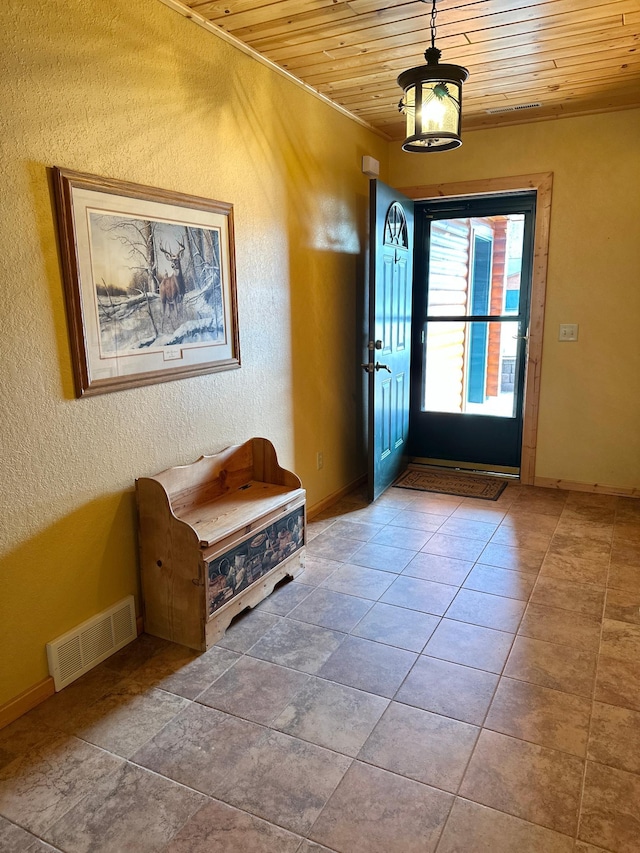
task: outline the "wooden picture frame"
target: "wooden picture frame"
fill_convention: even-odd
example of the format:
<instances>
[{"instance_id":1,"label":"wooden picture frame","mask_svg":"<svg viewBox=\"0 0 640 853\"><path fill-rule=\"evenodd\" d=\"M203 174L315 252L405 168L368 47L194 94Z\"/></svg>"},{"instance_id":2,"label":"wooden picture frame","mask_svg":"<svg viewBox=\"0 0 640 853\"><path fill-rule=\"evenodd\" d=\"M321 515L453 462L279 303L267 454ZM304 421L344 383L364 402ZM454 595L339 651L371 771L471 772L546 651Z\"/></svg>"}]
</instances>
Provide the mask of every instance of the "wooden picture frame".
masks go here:
<instances>
[{"instance_id":1,"label":"wooden picture frame","mask_svg":"<svg viewBox=\"0 0 640 853\"><path fill-rule=\"evenodd\" d=\"M67 170L54 167L53 176L64 283L76 393L79 397L126 389L240 367L232 204Z\"/></svg>"}]
</instances>

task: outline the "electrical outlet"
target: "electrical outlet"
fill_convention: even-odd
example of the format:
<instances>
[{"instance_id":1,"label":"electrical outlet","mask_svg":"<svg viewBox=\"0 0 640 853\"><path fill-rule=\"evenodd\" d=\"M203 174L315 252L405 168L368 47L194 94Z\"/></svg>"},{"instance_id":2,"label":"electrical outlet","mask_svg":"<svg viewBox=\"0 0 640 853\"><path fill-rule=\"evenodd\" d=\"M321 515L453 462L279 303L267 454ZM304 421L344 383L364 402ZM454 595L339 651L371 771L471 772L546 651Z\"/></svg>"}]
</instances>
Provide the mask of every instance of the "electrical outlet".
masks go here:
<instances>
[{"instance_id":1,"label":"electrical outlet","mask_svg":"<svg viewBox=\"0 0 640 853\"><path fill-rule=\"evenodd\" d=\"M321 470L323 467L323 453L324 452L321 451L317 452L317 470Z\"/></svg>"},{"instance_id":2,"label":"electrical outlet","mask_svg":"<svg viewBox=\"0 0 640 853\"><path fill-rule=\"evenodd\" d=\"M560 324L559 331L559 341L577 341L578 337L578 324Z\"/></svg>"}]
</instances>

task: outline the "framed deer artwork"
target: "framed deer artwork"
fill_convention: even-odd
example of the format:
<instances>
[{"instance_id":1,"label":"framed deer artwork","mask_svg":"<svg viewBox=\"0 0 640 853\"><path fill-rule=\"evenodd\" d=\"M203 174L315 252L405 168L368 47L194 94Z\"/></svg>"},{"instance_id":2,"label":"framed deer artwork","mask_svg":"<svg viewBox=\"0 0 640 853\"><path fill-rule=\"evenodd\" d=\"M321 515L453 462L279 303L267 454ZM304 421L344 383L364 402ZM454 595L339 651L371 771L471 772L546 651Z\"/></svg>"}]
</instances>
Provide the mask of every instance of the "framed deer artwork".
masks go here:
<instances>
[{"instance_id":1,"label":"framed deer artwork","mask_svg":"<svg viewBox=\"0 0 640 853\"><path fill-rule=\"evenodd\" d=\"M92 395L240 367L232 204L62 169L54 167L53 172L65 292L77 397Z\"/></svg>"}]
</instances>

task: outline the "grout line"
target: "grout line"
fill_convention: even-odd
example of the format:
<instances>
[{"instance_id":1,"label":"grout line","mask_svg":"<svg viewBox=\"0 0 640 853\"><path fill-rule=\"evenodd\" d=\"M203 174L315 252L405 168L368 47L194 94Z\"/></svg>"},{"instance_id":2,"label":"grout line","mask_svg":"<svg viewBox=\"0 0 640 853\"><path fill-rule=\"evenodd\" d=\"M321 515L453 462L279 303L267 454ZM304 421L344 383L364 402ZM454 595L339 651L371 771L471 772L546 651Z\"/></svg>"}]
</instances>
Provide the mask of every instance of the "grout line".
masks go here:
<instances>
[{"instance_id":1,"label":"grout line","mask_svg":"<svg viewBox=\"0 0 640 853\"><path fill-rule=\"evenodd\" d=\"M591 697L591 704L585 752L585 760L582 779L579 799L575 839L579 840L580 825L582 821L585 789L587 772L589 759L589 749L593 725L595 699L597 687L598 671L600 664L600 652L602 640L607 601L607 592L609 588L609 579L611 572L612 544L609 551L606 583L601 612L600 631L598 650L596 654L596 668L594 674L593 685ZM616 509L614 515L614 527L617 514L618 501L616 499Z\"/></svg>"}]
</instances>

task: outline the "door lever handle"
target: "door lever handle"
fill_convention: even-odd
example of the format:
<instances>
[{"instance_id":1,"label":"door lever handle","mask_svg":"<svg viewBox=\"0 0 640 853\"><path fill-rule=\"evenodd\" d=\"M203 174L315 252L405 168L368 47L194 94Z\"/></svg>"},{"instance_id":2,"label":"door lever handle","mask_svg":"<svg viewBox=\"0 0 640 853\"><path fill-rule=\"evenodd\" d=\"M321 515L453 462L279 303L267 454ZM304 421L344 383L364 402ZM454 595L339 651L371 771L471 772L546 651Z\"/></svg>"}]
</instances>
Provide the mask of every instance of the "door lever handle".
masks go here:
<instances>
[{"instance_id":1,"label":"door lever handle","mask_svg":"<svg viewBox=\"0 0 640 853\"><path fill-rule=\"evenodd\" d=\"M376 372L382 369L392 373L391 368L387 365L376 362L375 365L371 363L362 363L361 366L367 373L371 373Z\"/></svg>"}]
</instances>

